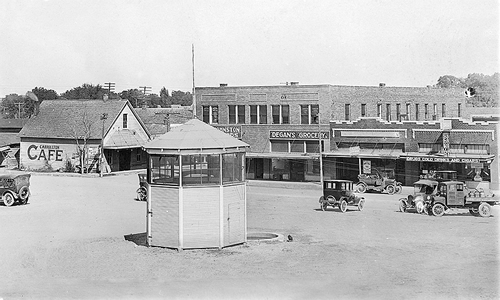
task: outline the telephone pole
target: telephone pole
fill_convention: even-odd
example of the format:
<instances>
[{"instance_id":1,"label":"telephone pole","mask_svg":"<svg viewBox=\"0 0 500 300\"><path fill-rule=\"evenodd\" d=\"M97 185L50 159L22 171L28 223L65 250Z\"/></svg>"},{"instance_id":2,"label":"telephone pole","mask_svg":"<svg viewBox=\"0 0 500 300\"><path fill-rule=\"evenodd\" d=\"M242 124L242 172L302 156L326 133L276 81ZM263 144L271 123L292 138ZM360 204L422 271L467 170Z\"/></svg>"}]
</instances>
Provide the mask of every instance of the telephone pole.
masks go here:
<instances>
[{"instance_id":1,"label":"telephone pole","mask_svg":"<svg viewBox=\"0 0 500 300\"><path fill-rule=\"evenodd\" d=\"M114 92L115 87L115 83L111 82L108 82L103 84L105 85L103 86L107 86L107 89L110 96L111 92Z\"/></svg>"},{"instance_id":2,"label":"telephone pole","mask_svg":"<svg viewBox=\"0 0 500 300\"><path fill-rule=\"evenodd\" d=\"M19 103L13 103L18 106L18 118L21 118L21 105L25 104L21 102Z\"/></svg>"},{"instance_id":3,"label":"telephone pole","mask_svg":"<svg viewBox=\"0 0 500 300\"><path fill-rule=\"evenodd\" d=\"M143 104L145 100L145 96L149 94L150 94L151 90L152 87L146 86L140 86L139 88L142 90L143 94ZM138 108L137 104L138 105L136 100L136 108L137 106Z\"/></svg>"}]
</instances>

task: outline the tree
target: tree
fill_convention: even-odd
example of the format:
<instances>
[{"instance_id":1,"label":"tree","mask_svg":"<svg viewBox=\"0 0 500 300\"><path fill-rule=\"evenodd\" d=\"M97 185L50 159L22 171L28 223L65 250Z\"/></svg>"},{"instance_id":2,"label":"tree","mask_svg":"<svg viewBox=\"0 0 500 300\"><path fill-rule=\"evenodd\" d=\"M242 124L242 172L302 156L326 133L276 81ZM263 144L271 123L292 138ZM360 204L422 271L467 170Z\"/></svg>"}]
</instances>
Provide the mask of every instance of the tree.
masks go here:
<instances>
[{"instance_id":1,"label":"tree","mask_svg":"<svg viewBox=\"0 0 500 300\"><path fill-rule=\"evenodd\" d=\"M130 90L125 90L120 93L119 92L119 97L123 99L127 99L133 107L140 107L142 104L144 100L144 94L137 89L128 89Z\"/></svg>"},{"instance_id":2,"label":"tree","mask_svg":"<svg viewBox=\"0 0 500 300\"><path fill-rule=\"evenodd\" d=\"M188 106L192 104L192 96L190 92L174 91L172 91L171 102L171 104L178 105Z\"/></svg>"},{"instance_id":3,"label":"tree","mask_svg":"<svg viewBox=\"0 0 500 300\"><path fill-rule=\"evenodd\" d=\"M80 164L79 166L79 170L81 174L87 171L87 159L88 147L87 143L91 136L92 128L94 124L90 119L85 111L84 111L82 115L80 120L77 119L73 120L73 123L71 127L73 137L76 142L77 152Z\"/></svg>"},{"instance_id":4,"label":"tree","mask_svg":"<svg viewBox=\"0 0 500 300\"><path fill-rule=\"evenodd\" d=\"M30 91L35 95L38 100L36 101L29 97L23 97L25 98L24 109L26 118L27 117L31 117L35 115L36 113L36 107L40 105L44 100L51 100L60 98L56 91L52 90L49 90L42 87L36 87ZM27 94L30 93L29 91Z\"/></svg>"},{"instance_id":5,"label":"tree","mask_svg":"<svg viewBox=\"0 0 500 300\"><path fill-rule=\"evenodd\" d=\"M468 93L467 104L474 106L497 107L500 95L500 73L495 73L491 76L478 73L471 73L465 78L458 78L451 75L445 75L440 77L435 87L444 88L449 88L458 87L467 89L472 88L475 93L472 95Z\"/></svg>"},{"instance_id":6,"label":"tree","mask_svg":"<svg viewBox=\"0 0 500 300\"><path fill-rule=\"evenodd\" d=\"M2 104L3 114L4 118L8 119L17 118L21 118L25 117L24 105L25 101L25 97L14 93L8 95L3 99Z\"/></svg>"},{"instance_id":7,"label":"tree","mask_svg":"<svg viewBox=\"0 0 500 300\"><path fill-rule=\"evenodd\" d=\"M100 85L96 85L84 83L82 86L76 87L66 91L60 96L69 99L103 99L104 94L108 94L108 90L104 88Z\"/></svg>"},{"instance_id":8,"label":"tree","mask_svg":"<svg viewBox=\"0 0 500 300\"><path fill-rule=\"evenodd\" d=\"M171 105L171 97L170 97L168 89L167 90L164 86L160 91L161 105L162 107L166 107Z\"/></svg>"}]
</instances>

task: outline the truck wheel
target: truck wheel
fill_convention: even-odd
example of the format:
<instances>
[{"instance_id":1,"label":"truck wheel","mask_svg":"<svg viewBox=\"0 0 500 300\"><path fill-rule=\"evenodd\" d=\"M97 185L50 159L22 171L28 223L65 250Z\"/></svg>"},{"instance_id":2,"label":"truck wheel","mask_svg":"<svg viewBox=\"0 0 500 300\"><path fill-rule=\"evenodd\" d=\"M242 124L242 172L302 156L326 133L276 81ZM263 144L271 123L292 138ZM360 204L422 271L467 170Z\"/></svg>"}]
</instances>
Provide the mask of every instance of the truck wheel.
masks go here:
<instances>
[{"instance_id":1,"label":"truck wheel","mask_svg":"<svg viewBox=\"0 0 500 300\"><path fill-rule=\"evenodd\" d=\"M475 216L479 216L479 209L477 208L469 208L469 211L471 215Z\"/></svg>"},{"instance_id":2,"label":"truck wheel","mask_svg":"<svg viewBox=\"0 0 500 300\"><path fill-rule=\"evenodd\" d=\"M407 207L406 202L405 200L401 199L399 201L399 208L400 212L404 212L402 213L406 212Z\"/></svg>"},{"instance_id":3,"label":"truck wheel","mask_svg":"<svg viewBox=\"0 0 500 300\"><path fill-rule=\"evenodd\" d=\"M416 206L417 213L422 214L424 211L425 204L422 201L418 201L415 206Z\"/></svg>"},{"instance_id":4,"label":"truck wheel","mask_svg":"<svg viewBox=\"0 0 500 300\"><path fill-rule=\"evenodd\" d=\"M5 206L9 207L13 205L15 201L15 199L13 195L9 192L8 192L3 195L3 201Z\"/></svg>"},{"instance_id":5,"label":"truck wheel","mask_svg":"<svg viewBox=\"0 0 500 300\"><path fill-rule=\"evenodd\" d=\"M396 185L395 189L395 193L399 194L402 193L402 186L400 185Z\"/></svg>"},{"instance_id":6,"label":"truck wheel","mask_svg":"<svg viewBox=\"0 0 500 300\"><path fill-rule=\"evenodd\" d=\"M444 215L445 210L444 206L440 203L435 203L432 207L432 214L439 217Z\"/></svg>"},{"instance_id":7,"label":"truck wheel","mask_svg":"<svg viewBox=\"0 0 500 300\"><path fill-rule=\"evenodd\" d=\"M488 203L484 202L482 202L479 206L478 211L479 209L479 215L482 217L489 217L491 213L491 207Z\"/></svg>"},{"instance_id":8,"label":"truck wheel","mask_svg":"<svg viewBox=\"0 0 500 300\"><path fill-rule=\"evenodd\" d=\"M339 207L342 213L345 213L347 209L347 204L346 200L342 198L340 201L340 203Z\"/></svg>"},{"instance_id":9,"label":"truck wheel","mask_svg":"<svg viewBox=\"0 0 500 300\"><path fill-rule=\"evenodd\" d=\"M367 189L367 186L363 183L358 183L356 187L356 190L360 193L365 193Z\"/></svg>"},{"instance_id":10,"label":"truck wheel","mask_svg":"<svg viewBox=\"0 0 500 300\"><path fill-rule=\"evenodd\" d=\"M365 199L361 199L358 204L358 210L361 211L363 210L365 202Z\"/></svg>"},{"instance_id":11,"label":"truck wheel","mask_svg":"<svg viewBox=\"0 0 500 300\"><path fill-rule=\"evenodd\" d=\"M388 194L392 195L394 194L396 190L394 185L390 184L391 185L387 185L385 189L386 190Z\"/></svg>"}]
</instances>

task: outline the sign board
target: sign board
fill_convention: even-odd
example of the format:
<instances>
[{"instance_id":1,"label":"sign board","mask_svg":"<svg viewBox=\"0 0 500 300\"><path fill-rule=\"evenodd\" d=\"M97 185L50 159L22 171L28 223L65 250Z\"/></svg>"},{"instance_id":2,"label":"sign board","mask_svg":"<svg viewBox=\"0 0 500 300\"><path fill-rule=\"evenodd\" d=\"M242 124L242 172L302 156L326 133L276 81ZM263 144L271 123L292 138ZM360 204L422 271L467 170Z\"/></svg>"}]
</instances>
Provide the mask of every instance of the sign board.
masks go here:
<instances>
[{"instance_id":1,"label":"sign board","mask_svg":"<svg viewBox=\"0 0 500 300\"><path fill-rule=\"evenodd\" d=\"M439 157L406 157L406 161L426 162L430 162L451 163L479 163L480 161L479 159L475 158L459 158Z\"/></svg>"},{"instance_id":2,"label":"sign board","mask_svg":"<svg viewBox=\"0 0 500 300\"><path fill-rule=\"evenodd\" d=\"M297 131L275 130L270 130L269 134L269 138L272 139L288 139L311 140L317 140L321 139L325 140L329 139L329 132L321 132L321 136L320 137L320 132L316 131Z\"/></svg>"},{"instance_id":3,"label":"sign board","mask_svg":"<svg viewBox=\"0 0 500 300\"><path fill-rule=\"evenodd\" d=\"M232 136L238 139L241 139L242 137L242 127L240 126L213 126L223 132Z\"/></svg>"},{"instance_id":4,"label":"sign board","mask_svg":"<svg viewBox=\"0 0 500 300\"><path fill-rule=\"evenodd\" d=\"M447 155L449 154L450 146L450 133L448 132L443 132L442 134L442 138L443 142L442 149L443 154Z\"/></svg>"},{"instance_id":5,"label":"sign board","mask_svg":"<svg viewBox=\"0 0 500 300\"><path fill-rule=\"evenodd\" d=\"M363 160L362 162L363 170L363 174L371 174L371 161L369 160Z\"/></svg>"}]
</instances>

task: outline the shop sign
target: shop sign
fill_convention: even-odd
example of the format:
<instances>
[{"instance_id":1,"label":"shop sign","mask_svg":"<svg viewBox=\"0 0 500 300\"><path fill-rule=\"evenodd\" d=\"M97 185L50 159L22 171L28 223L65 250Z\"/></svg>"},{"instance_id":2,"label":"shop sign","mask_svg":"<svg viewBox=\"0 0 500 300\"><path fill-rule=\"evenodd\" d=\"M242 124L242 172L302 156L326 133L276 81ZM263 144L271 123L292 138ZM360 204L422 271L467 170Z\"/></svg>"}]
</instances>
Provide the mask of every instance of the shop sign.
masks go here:
<instances>
[{"instance_id":1,"label":"shop sign","mask_svg":"<svg viewBox=\"0 0 500 300\"><path fill-rule=\"evenodd\" d=\"M406 161L426 162L430 162L451 163L479 163L480 161L479 159L473 158L459 158L439 157L406 157Z\"/></svg>"},{"instance_id":2,"label":"shop sign","mask_svg":"<svg viewBox=\"0 0 500 300\"><path fill-rule=\"evenodd\" d=\"M271 130L269 135L270 139L291 139L310 140L329 139L329 132L321 132L321 138L320 136L320 132L316 131L293 131L275 130Z\"/></svg>"},{"instance_id":3,"label":"shop sign","mask_svg":"<svg viewBox=\"0 0 500 300\"><path fill-rule=\"evenodd\" d=\"M450 142L450 136L449 132L444 132L442 133L443 141L443 145L442 152L445 154L449 154Z\"/></svg>"},{"instance_id":4,"label":"shop sign","mask_svg":"<svg viewBox=\"0 0 500 300\"><path fill-rule=\"evenodd\" d=\"M241 131L242 132L241 126L214 126L221 131L234 137L238 139L241 139L242 137Z\"/></svg>"},{"instance_id":5,"label":"shop sign","mask_svg":"<svg viewBox=\"0 0 500 300\"><path fill-rule=\"evenodd\" d=\"M36 160L59 161L63 161L63 154L64 150L60 149L59 145L39 145L31 144L27 149L27 155L30 160Z\"/></svg>"}]
</instances>

